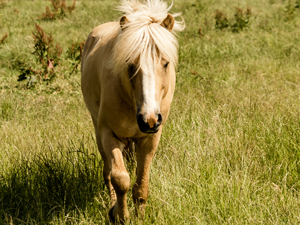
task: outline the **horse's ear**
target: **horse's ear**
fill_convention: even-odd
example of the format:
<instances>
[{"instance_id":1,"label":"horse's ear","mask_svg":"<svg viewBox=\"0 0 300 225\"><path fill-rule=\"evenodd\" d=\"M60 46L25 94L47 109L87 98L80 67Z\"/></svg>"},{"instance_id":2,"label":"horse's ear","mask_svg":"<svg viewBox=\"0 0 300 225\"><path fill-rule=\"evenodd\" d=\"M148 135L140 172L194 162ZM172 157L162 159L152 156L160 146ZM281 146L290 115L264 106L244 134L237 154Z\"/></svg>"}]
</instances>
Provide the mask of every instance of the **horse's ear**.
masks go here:
<instances>
[{"instance_id":1,"label":"horse's ear","mask_svg":"<svg viewBox=\"0 0 300 225\"><path fill-rule=\"evenodd\" d=\"M120 20L120 26L122 30L126 29L123 27L130 22L126 16L123 16Z\"/></svg>"},{"instance_id":2,"label":"horse's ear","mask_svg":"<svg viewBox=\"0 0 300 225\"><path fill-rule=\"evenodd\" d=\"M166 18L162 21L161 26L165 27L169 32L171 32L173 28L175 21L172 15L170 14L168 14Z\"/></svg>"}]
</instances>

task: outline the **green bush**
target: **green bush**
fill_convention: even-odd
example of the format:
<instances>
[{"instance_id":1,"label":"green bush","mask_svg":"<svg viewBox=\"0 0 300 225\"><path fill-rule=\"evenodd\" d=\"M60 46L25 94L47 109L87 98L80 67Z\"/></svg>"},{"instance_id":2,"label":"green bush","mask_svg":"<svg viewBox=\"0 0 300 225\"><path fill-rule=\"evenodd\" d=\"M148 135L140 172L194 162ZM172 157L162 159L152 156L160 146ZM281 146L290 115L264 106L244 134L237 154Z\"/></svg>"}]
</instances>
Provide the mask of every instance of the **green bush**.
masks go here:
<instances>
[{"instance_id":1,"label":"green bush","mask_svg":"<svg viewBox=\"0 0 300 225\"><path fill-rule=\"evenodd\" d=\"M32 87L36 81L35 75L40 81L52 81L55 77L57 73L55 69L60 63L60 57L62 53L62 48L59 44L55 44L51 32L48 36L44 31L37 23L35 26L35 31L32 32L34 41L34 50L33 54L38 64L37 68L33 68L30 64L20 63L19 69L21 73L19 76L18 82L27 79L30 81L27 84L28 87Z\"/></svg>"},{"instance_id":2,"label":"green bush","mask_svg":"<svg viewBox=\"0 0 300 225\"><path fill-rule=\"evenodd\" d=\"M50 0L52 5L53 11L47 6L46 7L46 12L42 14L42 15L41 19L46 20L53 20L58 18L61 19L65 17L73 11L75 10L76 0L73 0L73 5L69 6L67 6L65 0Z\"/></svg>"},{"instance_id":3,"label":"green bush","mask_svg":"<svg viewBox=\"0 0 300 225\"><path fill-rule=\"evenodd\" d=\"M215 29L218 30L223 30L227 28L231 28L229 29L233 32L239 32L243 30L244 28L249 27L249 20L252 13L250 8L248 7L245 12L243 9L237 7L234 16L235 21L232 23L230 23L229 19L226 17L224 13L219 10L216 11L215 16Z\"/></svg>"}]
</instances>

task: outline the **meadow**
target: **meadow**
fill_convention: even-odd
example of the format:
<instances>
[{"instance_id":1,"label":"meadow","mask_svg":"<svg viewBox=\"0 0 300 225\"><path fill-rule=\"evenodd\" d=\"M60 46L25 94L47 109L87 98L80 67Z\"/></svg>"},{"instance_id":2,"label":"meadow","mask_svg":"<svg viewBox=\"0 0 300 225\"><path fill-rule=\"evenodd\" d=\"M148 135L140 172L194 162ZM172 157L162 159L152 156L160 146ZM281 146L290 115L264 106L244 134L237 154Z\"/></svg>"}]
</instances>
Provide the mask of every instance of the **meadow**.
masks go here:
<instances>
[{"instance_id":1,"label":"meadow","mask_svg":"<svg viewBox=\"0 0 300 225\"><path fill-rule=\"evenodd\" d=\"M150 176L150 195L148 199L144 224L300 224L300 44L300 14L299 1L285 0L174 0L172 12L181 12L186 24L186 29L178 34L179 48L179 64L177 68L176 89L169 118L164 128L161 141L151 167ZM70 75L75 62L66 57L68 48L74 42L83 42L92 29L102 23L118 20L123 14L114 10L118 4L117 0L76 1L76 9L65 17L52 20L40 19L45 7L51 5L49 1L36 0L32 1L0 1L0 38L7 32L7 37L0 45L0 224L107 224L109 203L108 193L102 177L102 161L97 149L92 122L84 104L80 88L80 68ZM38 63L32 54L34 45L32 33L36 23L48 34L52 34L54 41L62 46L61 64L57 68L57 76L52 81L39 83L34 87L27 88L27 81L17 81L20 74L18 61L29 62L34 66ZM251 15L245 29L234 30L236 8L251 9ZM227 27L217 28L215 16L217 9L227 17ZM129 191L129 208L132 218L127 224L140 224L134 217L134 208ZM133 183L135 179L134 162L126 162ZM67 5L71 5L73 1L67 1Z\"/></svg>"}]
</instances>

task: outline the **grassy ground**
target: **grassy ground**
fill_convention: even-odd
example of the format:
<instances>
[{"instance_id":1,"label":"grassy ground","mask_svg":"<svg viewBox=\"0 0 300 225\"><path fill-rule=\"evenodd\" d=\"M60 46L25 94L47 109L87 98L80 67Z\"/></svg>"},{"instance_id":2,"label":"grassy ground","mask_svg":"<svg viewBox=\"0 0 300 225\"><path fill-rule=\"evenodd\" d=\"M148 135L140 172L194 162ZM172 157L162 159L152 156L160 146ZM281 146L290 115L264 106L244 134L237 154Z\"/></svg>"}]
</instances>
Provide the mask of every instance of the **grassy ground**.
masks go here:
<instances>
[{"instance_id":1,"label":"grassy ground","mask_svg":"<svg viewBox=\"0 0 300 225\"><path fill-rule=\"evenodd\" d=\"M183 12L187 27L178 37L180 45L180 61L177 71L177 87L169 120L164 129L162 139L151 169L150 195L146 211L145 224L300 224L300 178L300 114L299 110L300 100L300 59L300 9L288 6L292 1L271 0L267 1L252 0L190 1L176 0L172 10ZM70 75L71 61L64 59L61 64L60 76L51 83L38 85L34 89L26 90L26 82L17 82L19 72L16 66L18 59L34 63L32 30L37 22L47 33L52 32L54 40L63 46L63 59L71 42L84 40L92 29L99 24L118 19L121 14L113 10L118 1L77 1L76 10L66 18L54 21L38 20L49 1L31 1L9 1L0 6L0 39L7 31L8 37L0 47L0 224L104 224L108 222L107 212L109 205L108 195L101 174L102 162L97 150L91 121L80 92L80 72ZM232 32L230 28L223 30L216 30L214 16L217 9L222 11L233 25L236 6L246 10L248 5L252 11L249 27L238 33ZM134 208L131 200L128 207L133 215ZM136 175L132 172L131 179L133 184ZM202 31L202 38L198 32L200 26ZM133 218L130 224L138 224Z\"/></svg>"}]
</instances>

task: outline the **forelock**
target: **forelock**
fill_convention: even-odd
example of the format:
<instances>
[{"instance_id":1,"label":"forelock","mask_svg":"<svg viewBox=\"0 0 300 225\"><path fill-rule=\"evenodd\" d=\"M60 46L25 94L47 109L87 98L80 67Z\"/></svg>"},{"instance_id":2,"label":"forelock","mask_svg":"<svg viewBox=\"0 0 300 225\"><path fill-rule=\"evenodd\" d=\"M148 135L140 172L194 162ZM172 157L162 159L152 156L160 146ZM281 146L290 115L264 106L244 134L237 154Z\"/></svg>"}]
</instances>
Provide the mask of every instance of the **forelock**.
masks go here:
<instances>
[{"instance_id":1,"label":"forelock","mask_svg":"<svg viewBox=\"0 0 300 225\"><path fill-rule=\"evenodd\" d=\"M117 38L112 52L111 61L115 75L129 67L127 66L137 61L141 62L138 66L144 67L142 68L150 73L155 64L155 58L161 59L163 57L175 66L177 65L178 58L177 53L177 46L178 48L177 40L173 32L172 33L160 25L163 20L167 17L169 9L165 3L159 0L148 1L143 4L137 1L134 0L130 1L122 1L122 2L118 9L124 12L130 22L124 25ZM175 21L173 31L178 31L184 29L184 21L179 22ZM179 16L179 14L173 14L173 17Z\"/></svg>"}]
</instances>

